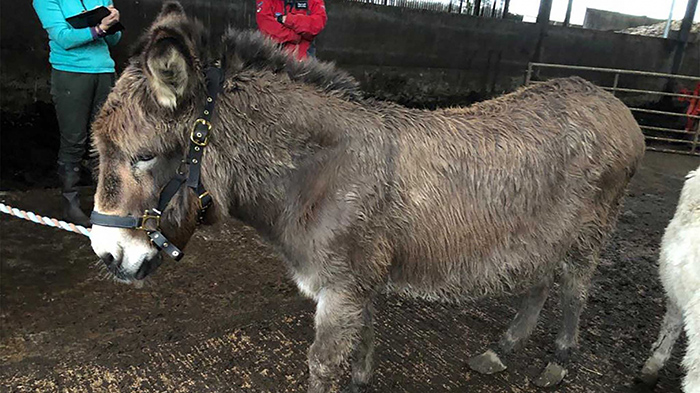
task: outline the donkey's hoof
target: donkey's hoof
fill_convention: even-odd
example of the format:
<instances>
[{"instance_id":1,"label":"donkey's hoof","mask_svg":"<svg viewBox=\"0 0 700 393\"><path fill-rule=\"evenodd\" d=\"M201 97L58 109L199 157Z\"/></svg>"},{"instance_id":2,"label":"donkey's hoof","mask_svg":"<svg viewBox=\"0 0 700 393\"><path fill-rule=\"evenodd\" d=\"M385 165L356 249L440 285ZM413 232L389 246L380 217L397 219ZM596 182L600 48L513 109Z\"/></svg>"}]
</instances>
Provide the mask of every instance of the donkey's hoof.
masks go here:
<instances>
[{"instance_id":1,"label":"donkey's hoof","mask_svg":"<svg viewBox=\"0 0 700 393\"><path fill-rule=\"evenodd\" d=\"M658 374L651 375L649 374L640 374L640 375L636 377L634 381L635 385L644 385L652 387L656 385L658 381Z\"/></svg>"},{"instance_id":2,"label":"donkey's hoof","mask_svg":"<svg viewBox=\"0 0 700 393\"><path fill-rule=\"evenodd\" d=\"M567 373L567 370L563 367L556 363L552 363L550 362L545 369L540 375L533 383L538 386L543 388L555 386L559 384L563 380Z\"/></svg>"},{"instance_id":3,"label":"donkey's hoof","mask_svg":"<svg viewBox=\"0 0 700 393\"><path fill-rule=\"evenodd\" d=\"M368 385L364 384L350 383L350 384L346 386L347 387L343 389L341 393L364 393L368 391Z\"/></svg>"},{"instance_id":4,"label":"donkey's hoof","mask_svg":"<svg viewBox=\"0 0 700 393\"><path fill-rule=\"evenodd\" d=\"M490 349L480 355L470 358L468 362L469 367L474 371L483 374L492 374L504 371L507 368L502 362L498 356L497 353Z\"/></svg>"},{"instance_id":5,"label":"donkey's hoof","mask_svg":"<svg viewBox=\"0 0 700 393\"><path fill-rule=\"evenodd\" d=\"M635 377L630 391L636 393L653 393L655 390L655 383L651 384L643 381L640 377Z\"/></svg>"},{"instance_id":6,"label":"donkey's hoof","mask_svg":"<svg viewBox=\"0 0 700 393\"><path fill-rule=\"evenodd\" d=\"M647 370L643 370L634 380L634 384L641 392L641 388L644 387L653 388L657 384L658 380L658 373L654 372L644 372Z\"/></svg>"},{"instance_id":7,"label":"donkey's hoof","mask_svg":"<svg viewBox=\"0 0 700 393\"><path fill-rule=\"evenodd\" d=\"M658 363L654 361L656 359L652 358L646 362L639 375L634 379L635 385L644 385L653 386L657 384L658 378L658 371L663 365Z\"/></svg>"}]
</instances>

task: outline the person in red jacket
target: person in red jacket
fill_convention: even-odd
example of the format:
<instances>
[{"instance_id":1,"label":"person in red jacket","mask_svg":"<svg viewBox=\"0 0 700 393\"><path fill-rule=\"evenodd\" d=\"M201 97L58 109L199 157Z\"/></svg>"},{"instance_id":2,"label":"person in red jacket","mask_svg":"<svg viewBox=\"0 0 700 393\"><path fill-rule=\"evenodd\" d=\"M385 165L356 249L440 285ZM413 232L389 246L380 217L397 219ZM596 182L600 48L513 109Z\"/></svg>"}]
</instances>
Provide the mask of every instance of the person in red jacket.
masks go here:
<instances>
[{"instance_id":1,"label":"person in red jacket","mask_svg":"<svg viewBox=\"0 0 700 393\"><path fill-rule=\"evenodd\" d=\"M325 27L327 17L323 0L257 0L257 6L256 21L260 31L282 45L288 51L294 54L297 59L301 60L314 53L313 40Z\"/></svg>"}]
</instances>

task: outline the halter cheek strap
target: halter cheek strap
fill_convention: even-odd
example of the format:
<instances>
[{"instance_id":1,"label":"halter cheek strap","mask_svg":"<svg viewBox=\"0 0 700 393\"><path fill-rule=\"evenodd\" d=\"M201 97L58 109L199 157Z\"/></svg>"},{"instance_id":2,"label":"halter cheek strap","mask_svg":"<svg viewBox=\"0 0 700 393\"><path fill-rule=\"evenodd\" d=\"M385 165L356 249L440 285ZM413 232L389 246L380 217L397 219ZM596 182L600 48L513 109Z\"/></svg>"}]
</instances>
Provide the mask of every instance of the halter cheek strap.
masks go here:
<instances>
[{"instance_id":1,"label":"halter cheek strap","mask_svg":"<svg viewBox=\"0 0 700 393\"><path fill-rule=\"evenodd\" d=\"M178 262L185 254L170 242L162 233L160 227L160 222L162 214L184 183L197 194L199 203L198 222L202 220L212 201L211 195L205 189L201 181L201 164L204 148L208 145L209 137L212 127L210 122L219 90L223 81L223 71L218 67L210 67L205 70L207 85L207 97L202 114L195 122L190 135L190 143L187 155L183 161L188 167L189 171L187 178L179 169L161 191L157 207L146 210L142 216L126 216L108 215L93 211L90 218L92 224L101 226L142 230L146 231L152 243L160 250L165 252Z\"/></svg>"}]
</instances>

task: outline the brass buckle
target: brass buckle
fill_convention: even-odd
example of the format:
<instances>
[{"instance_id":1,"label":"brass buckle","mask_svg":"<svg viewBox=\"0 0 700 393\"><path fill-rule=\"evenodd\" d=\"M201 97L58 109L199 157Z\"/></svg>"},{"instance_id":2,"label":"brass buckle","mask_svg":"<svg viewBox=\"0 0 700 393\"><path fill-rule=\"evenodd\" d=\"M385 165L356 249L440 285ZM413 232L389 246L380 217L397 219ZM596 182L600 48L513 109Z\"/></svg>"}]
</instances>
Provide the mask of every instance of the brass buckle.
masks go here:
<instances>
[{"instance_id":1,"label":"brass buckle","mask_svg":"<svg viewBox=\"0 0 700 393\"><path fill-rule=\"evenodd\" d=\"M200 206L200 210L203 210L204 208L203 201L202 203L203 198L210 195L208 191L205 191L204 193L198 196L199 204Z\"/></svg>"},{"instance_id":2,"label":"brass buckle","mask_svg":"<svg viewBox=\"0 0 700 393\"><path fill-rule=\"evenodd\" d=\"M195 140L195 133L197 126L197 124L201 124L207 127L209 131L211 130L212 126L207 120L200 118L195 121L193 128L191 132L190 139L194 144L202 147L206 146L208 143L208 136L205 138L203 142L198 142L200 141Z\"/></svg>"},{"instance_id":3,"label":"brass buckle","mask_svg":"<svg viewBox=\"0 0 700 393\"><path fill-rule=\"evenodd\" d=\"M149 220L151 220L155 221L155 229L152 230L157 230L160 228L160 223L161 215L149 214L149 210L145 210L141 218L141 225L135 228L137 229L147 231L151 230L151 229L146 228L146 225Z\"/></svg>"}]
</instances>

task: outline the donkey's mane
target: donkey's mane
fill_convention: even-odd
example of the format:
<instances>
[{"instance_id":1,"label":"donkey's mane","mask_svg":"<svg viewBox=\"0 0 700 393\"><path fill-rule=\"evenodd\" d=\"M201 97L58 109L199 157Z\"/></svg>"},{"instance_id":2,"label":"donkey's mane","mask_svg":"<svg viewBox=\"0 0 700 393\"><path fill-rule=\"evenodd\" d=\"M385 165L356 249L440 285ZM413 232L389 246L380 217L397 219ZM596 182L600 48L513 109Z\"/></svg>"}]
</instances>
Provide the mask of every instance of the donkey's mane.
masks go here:
<instances>
[{"instance_id":1,"label":"donkey's mane","mask_svg":"<svg viewBox=\"0 0 700 393\"><path fill-rule=\"evenodd\" d=\"M363 97L357 81L346 72L339 69L332 63L321 61L311 58L303 61L299 61L285 51L278 45L258 31L229 28L223 38L223 46L224 66L227 73L236 74L246 70L268 71L277 74L286 73L291 80L315 86L328 93L333 93L350 100L357 101Z\"/></svg>"}]
</instances>

